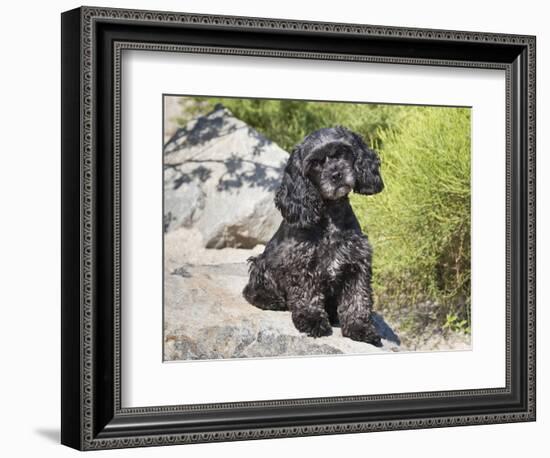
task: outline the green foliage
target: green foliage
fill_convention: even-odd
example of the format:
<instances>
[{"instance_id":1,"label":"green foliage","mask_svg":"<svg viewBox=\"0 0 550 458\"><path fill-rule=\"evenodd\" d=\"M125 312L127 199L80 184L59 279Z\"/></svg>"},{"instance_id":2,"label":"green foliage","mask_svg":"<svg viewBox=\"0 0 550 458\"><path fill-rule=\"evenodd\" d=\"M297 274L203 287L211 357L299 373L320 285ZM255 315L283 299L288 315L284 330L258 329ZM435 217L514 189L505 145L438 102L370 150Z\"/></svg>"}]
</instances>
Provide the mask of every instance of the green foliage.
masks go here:
<instances>
[{"instance_id":1,"label":"green foliage","mask_svg":"<svg viewBox=\"0 0 550 458\"><path fill-rule=\"evenodd\" d=\"M398 314L400 309L423 301L434 301L438 306L438 322L449 323L448 316L456 316L455 320L446 327L451 328L457 323L466 322L459 328L467 330L470 322L470 110L456 108L410 107L399 128L380 131L382 172L386 187L382 193L371 198L352 196L352 201L363 229L369 236L375 251L373 264L375 289L380 307Z\"/></svg>"},{"instance_id":2,"label":"green foliage","mask_svg":"<svg viewBox=\"0 0 550 458\"><path fill-rule=\"evenodd\" d=\"M448 313L446 316L446 320L444 326L443 324L443 329L448 329L455 332L470 333L470 326L467 319L461 319L454 313Z\"/></svg>"},{"instance_id":3,"label":"green foliage","mask_svg":"<svg viewBox=\"0 0 550 458\"><path fill-rule=\"evenodd\" d=\"M376 307L410 330L418 330L430 323L447 330L469 332L470 322L470 110L465 108L432 107L278 100L196 97L182 100L186 119L211 110L220 102L241 119L290 152L307 134L322 127L342 125L361 134L370 145L379 151L385 188L382 193L370 197L351 195L351 201L363 229L368 235L374 250L373 264Z\"/></svg>"},{"instance_id":4,"label":"green foliage","mask_svg":"<svg viewBox=\"0 0 550 458\"><path fill-rule=\"evenodd\" d=\"M375 141L378 129L397 127L402 111L396 106L353 103L312 102L289 100L278 100L223 98L198 98L194 98L197 103L194 114L211 110L217 104L221 103L226 107L237 117L253 127L287 151L289 151L308 134L320 128L342 125L362 134L369 144Z\"/></svg>"}]
</instances>

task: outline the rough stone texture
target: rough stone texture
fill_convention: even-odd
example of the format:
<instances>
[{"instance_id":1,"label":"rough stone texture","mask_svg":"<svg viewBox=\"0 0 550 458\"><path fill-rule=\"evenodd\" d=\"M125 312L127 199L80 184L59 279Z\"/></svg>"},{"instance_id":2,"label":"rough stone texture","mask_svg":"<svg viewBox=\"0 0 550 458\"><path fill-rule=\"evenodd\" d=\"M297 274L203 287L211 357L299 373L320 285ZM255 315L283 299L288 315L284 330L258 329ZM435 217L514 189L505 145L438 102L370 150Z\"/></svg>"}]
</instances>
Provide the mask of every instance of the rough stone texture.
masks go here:
<instances>
[{"instance_id":1,"label":"rough stone texture","mask_svg":"<svg viewBox=\"0 0 550 458\"><path fill-rule=\"evenodd\" d=\"M165 192L164 199L164 210L165 214L164 218L165 228L171 228L183 226L190 227L196 222L205 205L206 196L200 185L195 182L186 183L185 192L173 191L172 182L172 178L178 173L172 169L165 170L165 171L164 180L171 183Z\"/></svg>"},{"instance_id":2,"label":"rough stone texture","mask_svg":"<svg viewBox=\"0 0 550 458\"><path fill-rule=\"evenodd\" d=\"M164 231L171 231L180 227L195 227L201 232L204 245L209 248L237 247L250 249L259 243L267 243L280 224L281 218L273 203L274 193L279 184L288 155L285 151L240 120L236 118L225 108L219 107L208 115L196 118L177 131L164 147L164 206Z\"/></svg>"},{"instance_id":3,"label":"rough stone texture","mask_svg":"<svg viewBox=\"0 0 550 458\"><path fill-rule=\"evenodd\" d=\"M182 109L181 105L182 97L176 96L164 96L164 142L167 142L176 132L178 128L177 118L182 115Z\"/></svg>"},{"instance_id":4,"label":"rough stone texture","mask_svg":"<svg viewBox=\"0 0 550 458\"><path fill-rule=\"evenodd\" d=\"M297 331L291 321L290 312L261 310L247 303L242 297L241 292L248 278L246 258L262 250L261 245L254 250L228 248L219 250L195 250L192 256L190 246L198 241L196 233L184 229L168 234L165 240L165 252L171 255L165 259L165 333L164 360L173 360L235 358L256 357L282 357L286 356L376 353L399 350L399 339L379 315L376 316L377 327L385 338L381 348L342 337L339 328L335 327L331 336L319 338L309 337ZM219 263L223 258L227 263ZM204 264L199 263L202 258Z\"/></svg>"}]
</instances>

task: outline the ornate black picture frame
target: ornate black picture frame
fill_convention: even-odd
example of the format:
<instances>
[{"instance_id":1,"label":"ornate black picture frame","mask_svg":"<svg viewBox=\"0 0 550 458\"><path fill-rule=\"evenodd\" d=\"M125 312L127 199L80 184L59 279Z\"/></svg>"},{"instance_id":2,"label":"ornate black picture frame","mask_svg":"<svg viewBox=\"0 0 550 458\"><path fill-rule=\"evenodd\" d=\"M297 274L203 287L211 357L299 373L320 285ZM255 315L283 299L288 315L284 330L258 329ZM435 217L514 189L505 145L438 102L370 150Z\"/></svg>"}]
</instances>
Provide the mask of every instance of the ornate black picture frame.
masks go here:
<instances>
[{"instance_id":1,"label":"ornate black picture frame","mask_svg":"<svg viewBox=\"0 0 550 458\"><path fill-rule=\"evenodd\" d=\"M62 13L62 444L84 450L420 428L497 423L535 421L535 37L528 36L344 24L83 7ZM120 56L123 49L352 61L476 68L494 68L506 71L506 196L506 384L504 388L346 397L131 408L121 407L120 300L120 80Z\"/></svg>"}]
</instances>

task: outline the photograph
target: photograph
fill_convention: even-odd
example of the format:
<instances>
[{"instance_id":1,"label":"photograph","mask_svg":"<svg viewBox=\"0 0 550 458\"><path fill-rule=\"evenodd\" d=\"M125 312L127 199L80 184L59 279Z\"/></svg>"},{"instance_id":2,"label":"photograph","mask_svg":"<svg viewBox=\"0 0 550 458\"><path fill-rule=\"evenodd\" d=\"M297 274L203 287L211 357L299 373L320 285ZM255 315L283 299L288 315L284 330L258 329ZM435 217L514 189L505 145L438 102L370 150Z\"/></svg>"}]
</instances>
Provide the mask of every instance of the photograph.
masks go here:
<instances>
[{"instance_id":1,"label":"photograph","mask_svg":"<svg viewBox=\"0 0 550 458\"><path fill-rule=\"evenodd\" d=\"M250 98L204 95L163 94L162 166L163 170L163 358L164 362L250 358L266 358L406 352L470 351L472 338L471 304L471 106L430 106L307 100Z\"/></svg>"}]
</instances>

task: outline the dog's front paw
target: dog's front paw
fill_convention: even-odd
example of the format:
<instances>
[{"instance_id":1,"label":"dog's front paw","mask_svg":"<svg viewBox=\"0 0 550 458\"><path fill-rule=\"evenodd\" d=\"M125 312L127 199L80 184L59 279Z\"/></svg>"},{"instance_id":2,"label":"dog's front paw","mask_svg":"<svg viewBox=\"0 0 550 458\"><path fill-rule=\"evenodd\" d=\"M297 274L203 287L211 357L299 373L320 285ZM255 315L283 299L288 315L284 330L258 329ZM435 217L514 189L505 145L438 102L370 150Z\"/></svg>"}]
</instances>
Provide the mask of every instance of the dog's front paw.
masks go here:
<instances>
[{"instance_id":1,"label":"dog's front paw","mask_svg":"<svg viewBox=\"0 0 550 458\"><path fill-rule=\"evenodd\" d=\"M332 334L332 327L326 312L318 310L308 310L306 311L293 312L292 317L295 327L301 332L305 333L309 336L316 337L328 336Z\"/></svg>"},{"instance_id":2,"label":"dog's front paw","mask_svg":"<svg viewBox=\"0 0 550 458\"><path fill-rule=\"evenodd\" d=\"M307 333L308 336L317 338L318 337L328 336L332 334L332 327L328 319L320 319L315 322L311 323L311 327L310 327L309 331L302 331Z\"/></svg>"},{"instance_id":3,"label":"dog's front paw","mask_svg":"<svg viewBox=\"0 0 550 458\"><path fill-rule=\"evenodd\" d=\"M368 321L359 320L349 323L347 323L341 327L342 331L342 335L356 341L365 342L380 348L382 344L381 338L370 318Z\"/></svg>"}]
</instances>

